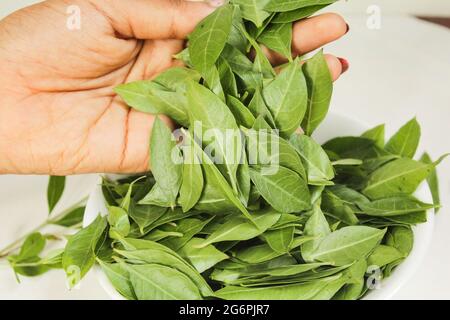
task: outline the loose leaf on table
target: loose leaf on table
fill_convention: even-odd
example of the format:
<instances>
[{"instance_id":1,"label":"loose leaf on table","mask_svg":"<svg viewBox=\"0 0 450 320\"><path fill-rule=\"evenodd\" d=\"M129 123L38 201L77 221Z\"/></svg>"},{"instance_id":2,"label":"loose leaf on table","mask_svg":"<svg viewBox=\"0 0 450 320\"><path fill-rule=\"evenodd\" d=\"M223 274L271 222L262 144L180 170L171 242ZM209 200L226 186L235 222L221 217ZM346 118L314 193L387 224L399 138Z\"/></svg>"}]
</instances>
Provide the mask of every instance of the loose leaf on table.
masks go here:
<instances>
[{"instance_id":1,"label":"loose leaf on table","mask_svg":"<svg viewBox=\"0 0 450 320\"><path fill-rule=\"evenodd\" d=\"M250 168L250 176L257 189L264 199L276 210L283 213L288 213L299 212L310 208L310 194L306 182L297 174L289 169L280 166L278 167L270 167Z\"/></svg>"},{"instance_id":2,"label":"loose leaf on table","mask_svg":"<svg viewBox=\"0 0 450 320\"><path fill-rule=\"evenodd\" d=\"M153 174L162 193L166 195L168 203L171 207L175 207L178 194L182 180L182 157L175 140L169 128L157 117L153 125L150 146L150 163ZM138 203L142 204L153 204L146 201L149 200L145 198Z\"/></svg>"},{"instance_id":3,"label":"loose leaf on table","mask_svg":"<svg viewBox=\"0 0 450 320\"><path fill-rule=\"evenodd\" d=\"M308 91L308 102L305 117L302 123L302 127L305 132L305 134L310 136L323 120L328 112L329 107L333 90L333 84L331 74L327 63L324 57L323 51L319 51L315 56L308 60L303 66L303 70L306 80Z\"/></svg>"},{"instance_id":4,"label":"loose leaf on table","mask_svg":"<svg viewBox=\"0 0 450 320\"><path fill-rule=\"evenodd\" d=\"M435 213L439 212L440 200L439 182L438 178L436 168L432 168L431 172L427 178L427 182L432 196L433 202L434 205L438 207L435 208ZM421 162L431 165L433 162L430 157L426 152L421 158Z\"/></svg>"},{"instance_id":5,"label":"loose leaf on table","mask_svg":"<svg viewBox=\"0 0 450 320\"><path fill-rule=\"evenodd\" d=\"M290 142L300 155L303 161L308 177L308 184L317 185L328 185L333 184L330 180L334 179L334 172L332 164L324 150L311 138L304 135L293 134L290 139Z\"/></svg>"},{"instance_id":6,"label":"loose leaf on table","mask_svg":"<svg viewBox=\"0 0 450 320\"><path fill-rule=\"evenodd\" d=\"M226 5L221 7L198 24L196 28L189 38L189 50L191 62L196 69L202 73L208 71L216 62L225 46L231 30L234 11L235 7L232 5Z\"/></svg>"},{"instance_id":7,"label":"loose leaf on table","mask_svg":"<svg viewBox=\"0 0 450 320\"><path fill-rule=\"evenodd\" d=\"M380 148L384 148L385 142L385 126L386 125L382 124L368 130L361 135L361 137L373 140L378 147Z\"/></svg>"},{"instance_id":8,"label":"loose leaf on table","mask_svg":"<svg viewBox=\"0 0 450 320\"><path fill-rule=\"evenodd\" d=\"M135 265L131 265L123 263L124 269L129 273L134 292L138 300L196 300L203 299L196 285L185 275L175 269L166 266L155 264Z\"/></svg>"},{"instance_id":9,"label":"loose leaf on table","mask_svg":"<svg viewBox=\"0 0 450 320\"><path fill-rule=\"evenodd\" d=\"M312 252L311 257L313 260L332 263L337 266L343 266L364 258L369 255L372 251L381 241L386 231L364 226L348 226L331 233L322 240L317 248Z\"/></svg>"},{"instance_id":10,"label":"loose leaf on table","mask_svg":"<svg viewBox=\"0 0 450 320\"><path fill-rule=\"evenodd\" d=\"M420 139L421 134L421 130L420 126L415 118L413 118L398 131L386 144L385 148L388 152L404 157L409 158L413 158L416 152Z\"/></svg>"},{"instance_id":11,"label":"loose leaf on table","mask_svg":"<svg viewBox=\"0 0 450 320\"><path fill-rule=\"evenodd\" d=\"M292 25L290 22L285 24L273 24L266 28L264 32L259 36L257 40L264 45L270 49L280 54L286 58L292 61L292 51L291 47L292 39Z\"/></svg>"},{"instance_id":12,"label":"loose leaf on table","mask_svg":"<svg viewBox=\"0 0 450 320\"><path fill-rule=\"evenodd\" d=\"M68 242L65 248L62 260L62 265L70 281L70 285L72 286L76 285L95 263L95 251L100 239L101 239L107 226L106 218L99 216L86 228L81 230L77 233L69 238Z\"/></svg>"},{"instance_id":13,"label":"loose leaf on table","mask_svg":"<svg viewBox=\"0 0 450 320\"><path fill-rule=\"evenodd\" d=\"M179 250L179 254L194 266L197 271L201 273L211 268L218 263L224 260L228 259L228 256L211 245L201 248L197 247L205 240L198 238L192 238L188 243Z\"/></svg>"},{"instance_id":14,"label":"loose leaf on table","mask_svg":"<svg viewBox=\"0 0 450 320\"><path fill-rule=\"evenodd\" d=\"M53 210L56 205L59 201L60 200L65 188L66 177L62 176L50 176L49 178L47 190L47 197L48 209L49 215Z\"/></svg>"},{"instance_id":15,"label":"loose leaf on table","mask_svg":"<svg viewBox=\"0 0 450 320\"><path fill-rule=\"evenodd\" d=\"M129 300L136 300L137 298L134 292L133 286L130 280L130 276L127 270L122 264L118 263L106 263L99 260L100 267L101 265L102 270L106 275L111 283L118 292L125 298Z\"/></svg>"},{"instance_id":16,"label":"loose leaf on table","mask_svg":"<svg viewBox=\"0 0 450 320\"><path fill-rule=\"evenodd\" d=\"M368 215L373 216L386 217L403 215L411 213L418 212L426 211L435 207L433 204L424 203L412 197L407 197L393 197L382 199L376 200L372 202L368 203L361 203L357 205L362 209L358 212Z\"/></svg>"},{"instance_id":17,"label":"loose leaf on table","mask_svg":"<svg viewBox=\"0 0 450 320\"><path fill-rule=\"evenodd\" d=\"M401 158L390 162L378 169L370 175L367 185L363 191L364 194L370 198L377 199L388 197L412 194L417 188L421 182L427 178L431 171L436 166L433 164L426 164L406 158Z\"/></svg>"},{"instance_id":18,"label":"loose leaf on table","mask_svg":"<svg viewBox=\"0 0 450 320\"><path fill-rule=\"evenodd\" d=\"M282 136L290 136L293 132L299 128L305 114L307 106L307 95L308 97L306 82L298 59L292 62L269 84L263 89L263 96L266 103Z\"/></svg>"},{"instance_id":19,"label":"loose leaf on table","mask_svg":"<svg viewBox=\"0 0 450 320\"><path fill-rule=\"evenodd\" d=\"M254 23L256 27L261 27L266 19L271 15L263 10L265 5L270 1L268 0L233 0L233 3L239 5L243 18L250 21Z\"/></svg>"},{"instance_id":20,"label":"loose leaf on table","mask_svg":"<svg viewBox=\"0 0 450 320\"><path fill-rule=\"evenodd\" d=\"M267 5L263 8L270 12L285 12L292 11L297 9L314 5L327 5L335 2L338 0L305 0L301 1L297 0L270 0Z\"/></svg>"},{"instance_id":21,"label":"loose leaf on table","mask_svg":"<svg viewBox=\"0 0 450 320\"><path fill-rule=\"evenodd\" d=\"M245 218L238 215L234 215L228 219L226 221L222 226L207 237L202 243L197 246L200 248L205 247L210 244L223 241L248 240L253 238L265 232L269 228L277 222L281 214L273 210L266 210L259 213L252 213L253 223Z\"/></svg>"},{"instance_id":22,"label":"loose leaf on table","mask_svg":"<svg viewBox=\"0 0 450 320\"><path fill-rule=\"evenodd\" d=\"M182 182L180 190L180 195L178 201L182 208L184 212L186 212L193 208L196 205L200 198L203 190L204 183L204 179L202 170L200 162L193 149L194 148L186 147L183 150L184 162L183 167Z\"/></svg>"}]
</instances>

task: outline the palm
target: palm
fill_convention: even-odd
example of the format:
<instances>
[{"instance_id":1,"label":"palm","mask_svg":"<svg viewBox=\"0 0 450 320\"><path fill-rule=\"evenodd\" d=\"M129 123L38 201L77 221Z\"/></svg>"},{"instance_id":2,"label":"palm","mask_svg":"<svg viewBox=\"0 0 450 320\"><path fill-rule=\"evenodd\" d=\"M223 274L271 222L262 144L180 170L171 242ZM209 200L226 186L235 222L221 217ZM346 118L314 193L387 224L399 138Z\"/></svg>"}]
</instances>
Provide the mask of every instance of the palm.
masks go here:
<instances>
[{"instance_id":1,"label":"palm","mask_svg":"<svg viewBox=\"0 0 450 320\"><path fill-rule=\"evenodd\" d=\"M94 10L88 13L91 20L101 24L92 28L88 27L81 32L65 30L61 32L57 25L65 22L66 15L54 13L52 19L46 19L50 25L40 25L38 30L34 30L24 42L29 44L35 33L46 32L45 43L40 43L37 52L24 48L20 61L27 61L23 66L12 65L8 68L20 69L22 74L27 73L25 79L18 78L14 83L15 88L20 87L23 91L15 96L15 107L0 112L8 112L8 119L15 119L6 124L6 130L11 143L27 151L23 160L29 164L27 170L39 173L51 172L57 174L79 173L96 171L109 172L133 172L146 170L148 163L145 150L148 138L143 127L150 128L152 121L152 116L130 110L115 96L113 90L116 85L126 82L149 78L173 64L172 56L182 48L182 41L174 40L156 40L138 41L133 39L125 40L116 37L110 24ZM48 14L43 7L36 15ZM8 54L17 54L16 50Z\"/></svg>"}]
</instances>

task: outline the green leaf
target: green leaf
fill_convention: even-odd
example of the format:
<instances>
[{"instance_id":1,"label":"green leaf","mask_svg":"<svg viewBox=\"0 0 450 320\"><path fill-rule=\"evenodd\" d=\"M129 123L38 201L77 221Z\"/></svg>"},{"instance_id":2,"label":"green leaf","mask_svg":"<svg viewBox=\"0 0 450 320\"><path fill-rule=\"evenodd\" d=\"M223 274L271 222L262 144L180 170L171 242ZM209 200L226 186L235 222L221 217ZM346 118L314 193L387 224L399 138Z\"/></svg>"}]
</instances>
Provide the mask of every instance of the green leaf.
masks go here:
<instances>
[{"instance_id":1,"label":"green leaf","mask_svg":"<svg viewBox=\"0 0 450 320\"><path fill-rule=\"evenodd\" d=\"M136 265L129 265L124 263L123 266L130 276L130 280L133 286L134 291L138 300L200 300L202 297L196 285L185 275L175 269L165 266L156 264Z\"/></svg>"},{"instance_id":2,"label":"green leaf","mask_svg":"<svg viewBox=\"0 0 450 320\"><path fill-rule=\"evenodd\" d=\"M364 258L369 255L372 251L380 242L385 234L386 230L380 230L364 226L348 226L331 233L322 240L316 250L311 254L311 258L318 261L327 262L337 266L343 266Z\"/></svg>"},{"instance_id":3,"label":"green leaf","mask_svg":"<svg viewBox=\"0 0 450 320\"><path fill-rule=\"evenodd\" d=\"M175 251L177 251L180 249L197 234L202 231L205 226L214 218L212 217L209 219L204 221L194 218L188 218L180 220L175 229L175 232L179 232L184 235L181 237L166 239L160 243L170 248Z\"/></svg>"},{"instance_id":4,"label":"green leaf","mask_svg":"<svg viewBox=\"0 0 450 320\"><path fill-rule=\"evenodd\" d=\"M370 266L377 266L381 268L382 267L400 259L404 257L400 251L393 247L384 245L379 245L379 246L375 248L375 249L368 258L367 263Z\"/></svg>"},{"instance_id":5,"label":"green leaf","mask_svg":"<svg viewBox=\"0 0 450 320\"><path fill-rule=\"evenodd\" d=\"M228 93L228 96L238 97L239 96L236 79L232 69L228 62L228 61L221 57L220 57L217 63L217 67L219 74L222 87L225 93Z\"/></svg>"},{"instance_id":6,"label":"green leaf","mask_svg":"<svg viewBox=\"0 0 450 320\"><path fill-rule=\"evenodd\" d=\"M200 274L188 263L175 252L169 248L156 242L137 239L122 239L121 242L128 251L120 250L115 251L128 259L140 262L144 264L157 264L172 268L180 272L185 275L194 282L199 289L203 296L210 296L212 292L209 286Z\"/></svg>"},{"instance_id":7,"label":"green leaf","mask_svg":"<svg viewBox=\"0 0 450 320\"><path fill-rule=\"evenodd\" d=\"M186 147L183 150L184 159L183 170L182 182L180 192L180 196L178 201L182 208L185 213L195 206L199 200L203 191L204 181L202 170L199 160L195 154L192 148Z\"/></svg>"},{"instance_id":8,"label":"green leaf","mask_svg":"<svg viewBox=\"0 0 450 320\"><path fill-rule=\"evenodd\" d=\"M328 185L332 184L330 180L334 179L334 172L333 167L327 155L320 145L318 144L312 139L304 135L298 135L296 134L291 136L290 142L300 155L302 159L308 175L308 184L317 185Z\"/></svg>"},{"instance_id":9,"label":"green leaf","mask_svg":"<svg viewBox=\"0 0 450 320\"><path fill-rule=\"evenodd\" d=\"M36 257L42 252L45 247L46 241L45 237L39 232L36 232L29 235L25 240L20 249L19 254L15 258L16 262L24 261Z\"/></svg>"},{"instance_id":10,"label":"green leaf","mask_svg":"<svg viewBox=\"0 0 450 320\"><path fill-rule=\"evenodd\" d=\"M210 244L225 241L248 240L253 238L265 232L269 228L277 222L280 217L280 213L271 210L267 210L262 212L252 214L254 224L243 217L234 215L228 219L219 229L215 231L206 238L203 243L198 245L199 248L205 247Z\"/></svg>"},{"instance_id":11,"label":"green leaf","mask_svg":"<svg viewBox=\"0 0 450 320\"><path fill-rule=\"evenodd\" d=\"M266 104L259 89L255 91L255 92L252 99L249 104L248 109L252 112L255 117L262 117L271 127L275 127L275 121Z\"/></svg>"},{"instance_id":12,"label":"green leaf","mask_svg":"<svg viewBox=\"0 0 450 320\"><path fill-rule=\"evenodd\" d=\"M235 194L237 194L236 172L240 159L242 144L235 118L225 103L224 103L215 95L210 91L200 85L191 82L187 95L190 106L189 113L190 111L191 126L194 127L196 122L201 126L203 136L198 138L202 138L205 147L208 147L214 155L215 162L234 190ZM238 135L230 137L226 135L227 129Z\"/></svg>"},{"instance_id":13,"label":"green leaf","mask_svg":"<svg viewBox=\"0 0 450 320\"><path fill-rule=\"evenodd\" d=\"M84 217L85 207L78 207L68 212L67 214L60 218L56 220L51 220L50 223L52 224L61 226L66 227L71 227L79 225L82 223Z\"/></svg>"},{"instance_id":14,"label":"green leaf","mask_svg":"<svg viewBox=\"0 0 450 320\"><path fill-rule=\"evenodd\" d=\"M279 165L289 169L297 173L301 178L306 179L306 173L302 163L302 161L297 151L284 139L280 137L270 130L261 129L256 131L254 130L244 130L244 134L246 135L247 147L249 158L249 163L252 165L275 166Z\"/></svg>"},{"instance_id":15,"label":"green leaf","mask_svg":"<svg viewBox=\"0 0 450 320\"><path fill-rule=\"evenodd\" d=\"M178 123L182 125L188 125L187 102L183 92L183 90L173 91L155 82L144 80L116 86L115 91L128 105L141 112L153 114L155 115L164 114L175 120Z\"/></svg>"},{"instance_id":16,"label":"green leaf","mask_svg":"<svg viewBox=\"0 0 450 320\"><path fill-rule=\"evenodd\" d=\"M110 238L115 239L120 239L125 237L129 234L130 230L130 224L127 212L123 208L110 206L108 209L109 212L108 217L108 222L110 226L109 233Z\"/></svg>"},{"instance_id":17,"label":"green leaf","mask_svg":"<svg viewBox=\"0 0 450 320\"><path fill-rule=\"evenodd\" d=\"M301 249L301 254L304 260L308 262L312 262L314 260L313 255L324 238L329 235L331 231L327 221L319 205L315 205L313 209L312 214L308 220L305 226L304 231L305 236L310 236L315 238L313 240L302 244Z\"/></svg>"},{"instance_id":18,"label":"green leaf","mask_svg":"<svg viewBox=\"0 0 450 320\"><path fill-rule=\"evenodd\" d=\"M365 132L361 135L361 137L373 140L378 147L380 148L384 148L385 142L385 125L381 124Z\"/></svg>"},{"instance_id":19,"label":"green leaf","mask_svg":"<svg viewBox=\"0 0 450 320\"><path fill-rule=\"evenodd\" d=\"M285 24L273 24L266 28L264 32L259 36L257 40L264 45L270 49L280 54L286 58L292 61L292 51L291 47L292 39L292 23L287 23Z\"/></svg>"},{"instance_id":20,"label":"green leaf","mask_svg":"<svg viewBox=\"0 0 450 320\"><path fill-rule=\"evenodd\" d=\"M314 5L327 5L335 2L338 0L301 0L303 1L295 0L270 0L264 9L270 12L283 12L292 11L297 9Z\"/></svg>"},{"instance_id":21,"label":"green leaf","mask_svg":"<svg viewBox=\"0 0 450 320\"><path fill-rule=\"evenodd\" d=\"M214 12L199 23L194 31L189 38L189 51L191 60L194 67L203 74L205 72L215 64L225 46L231 30L234 11L236 9L231 5L226 5L219 8Z\"/></svg>"},{"instance_id":22,"label":"green leaf","mask_svg":"<svg viewBox=\"0 0 450 320\"><path fill-rule=\"evenodd\" d=\"M328 112L333 90L333 82L328 65L321 50L304 64L303 70L306 80L308 91L308 101L305 118L303 120L302 127L305 132L305 134L311 136L314 131L324 119Z\"/></svg>"},{"instance_id":23,"label":"green leaf","mask_svg":"<svg viewBox=\"0 0 450 320\"><path fill-rule=\"evenodd\" d=\"M77 233L70 237L65 248L62 260L62 264L65 271L70 280L71 288L79 282L95 263L95 251L98 243L104 233L107 226L106 218L98 216L95 221L91 223L88 227L81 230Z\"/></svg>"},{"instance_id":24,"label":"green leaf","mask_svg":"<svg viewBox=\"0 0 450 320\"><path fill-rule=\"evenodd\" d=\"M247 128L251 128L255 122L255 118L250 110L238 99L234 97L229 95L227 98L229 108L236 120L237 124L241 125Z\"/></svg>"},{"instance_id":25,"label":"green leaf","mask_svg":"<svg viewBox=\"0 0 450 320\"><path fill-rule=\"evenodd\" d=\"M178 194L181 186L182 178L182 157L175 140L169 128L157 117L153 125L150 146L150 160L152 172L160 189L166 196L166 198L171 207L175 207ZM139 202L141 204L150 204L147 197Z\"/></svg>"},{"instance_id":26,"label":"green leaf","mask_svg":"<svg viewBox=\"0 0 450 320\"><path fill-rule=\"evenodd\" d=\"M65 188L65 185L66 177L62 176L50 176L49 178L47 190L47 201L49 210L49 214L51 214L56 205L59 201L60 200Z\"/></svg>"},{"instance_id":27,"label":"green leaf","mask_svg":"<svg viewBox=\"0 0 450 320\"><path fill-rule=\"evenodd\" d=\"M234 257L240 261L247 263L254 264L262 263L273 259L284 254L274 250L266 243L264 244L258 245L244 248L244 249L237 251Z\"/></svg>"},{"instance_id":28,"label":"green leaf","mask_svg":"<svg viewBox=\"0 0 450 320\"><path fill-rule=\"evenodd\" d=\"M267 231L262 235L265 240L270 247L275 251L279 253L288 253L294 238L294 234L295 228L293 227L285 227L287 228L276 229L278 230Z\"/></svg>"},{"instance_id":29,"label":"green leaf","mask_svg":"<svg viewBox=\"0 0 450 320\"><path fill-rule=\"evenodd\" d=\"M305 283L288 285L267 287L248 288L246 287L228 286L215 292L216 297L227 300L307 300L312 298L324 288L325 288L330 281L336 277L332 278L309 282Z\"/></svg>"},{"instance_id":30,"label":"green leaf","mask_svg":"<svg viewBox=\"0 0 450 320\"><path fill-rule=\"evenodd\" d=\"M211 208L211 203L220 203L218 208L222 208L220 204L225 204L228 208L230 204L240 210L246 218L252 221L252 218L246 208L238 198L224 177L198 144L194 140L190 133L184 131L184 136L188 144L192 145L197 156L201 160L205 181L205 186L201 197L196 207L198 209L202 209L198 206L207 203L208 208Z\"/></svg>"},{"instance_id":31,"label":"green leaf","mask_svg":"<svg viewBox=\"0 0 450 320\"><path fill-rule=\"evenodd\" d=\"M437 168L433 167L428 177L427 178L427 182L432 196L433 202L433 203L436 207L435 209L435 213L439 213L438 212L440 208L440 196L439 185L439 181L436 169ZM421 162L431 165L433 162L430 157L427 153L424 153L421 159Z\"/></svg>"},{"instance_id":32,"label":"green leaf","mask_svg":"<svg viewBox=\"0 0 450 320\"><path fill-rule=\"evenodd\" d=\"M299 61L297 60L291 63L268 85L263 89L263 95L269 109L281 134L285 136L290 136L293 132L299 128L305 114L307 106L307 88L305 78L302 72Z\"/></svg>"},{"instance_id":33,"label":"green leaf","mask_svg":"<svg viewBox=\"0 0 450 320\"><path fill-rule=\"evenodd\" d=\"M193 238L184 246L179 250L179 254L195 267L195 268L200 274L211 268L218 263L224 260L228 259L228 256L215 248L212 244L202 248L197 248L204 240L200 238Z\"/></svg>"},{"instance_id":34,"label":"green leaf","mask_svg":"<svg viewBox=\"0 0 450 320\"><path fill-rule=\"evenodd\" d=\"M294 172L286 168L274 166L272 167L262 167L258 169L254 168L250 168L250 176L257 189L264 199L276 210L283 213L299 212L310 208L310 194L306 182Z\"/></svg>"},{"instance_id":35,"label":"green leaf","mask_svg":"<svg viewBox=\"0 0 450 320\"><path fill-rule=\"evenodd\" d=\"M414 241L414 233L410 227L393 227L389 228L386 234L385 241L386 245L396 248L400 252L402 253L403 257L407 257L413 249Z\"/></svg>"},{"instance_id":36,"label":"green leaf","mask_svg":"<svg viewBox=\"0 0 450 320\"><path fill-rule=\"evenodd\" d=\"M149 226L163 216L167 212L167 208L151 205L144 205L132 204L129 211L129 215L133 220L139 227L142 234L145 228Z\"/></svg>"},{"instance_id":37,"label":"green leaf","mask_svg":"<svg viewBox=\"0 0 450 320\"><path fill-rule=\"evenodd\" d=\"M128 300L136 300L137 298L134 292L134 290L131 282L129 273L123 265L119 263L115 263L109 264L99 260L100 267L101 265L102 270L106 275L113 286L122 296Z\"/></svg>"},{"instance_id":38,"label":"green leaf","mask_svg":"<svg viewBox=\"0 0 450 320\"><path fill-rule=\"evenodd\" d=\"M400 156L409 158L413 158L416 152L420 139L421 134L421 130L420 126L415 118L413 118L398 131L386 144L385 149L389 152Z\"/></svg>"},{"instance_id":39,"label":"green leaf","mask_svg":"<svg viewBox=\"0 0 450 320\"><path fill-rule=\"evenodd\" d=\"M277 24L282 24L294 22L301 20L310 16L327 6L329 5L327 4L323 5L310 5L312 6L305 7L290 11L278 13L275 17L271 22Z\"/></svg>"},{"instance_id":40,"label":"green leaf","mask_svg":"<svg viewBox=\"0 0 450 320\"><path fill-rule=\"evenodd\" d=\"M215 65L213 65L207 70L202 74L205 81L204 83L205 87L209 88L213 93L223 101L225 101L225 96L223 87L222 87L220 75L218 70Z\"/></svg>"},{"instance_id":41,"label":"green leaf","mask_svg":"<svg viewBox=\"0 0 450 320\"><path fill-rule=\"evenodd\" d=\"M362 203L357 205L362 209L358 212L368 215L373 216L384 217L404 215L409 213L426 211L435 207L433 204L424 203L412 197L391 197L389 198L381 199L368 203Z\"/></svg>"},{"instance_id":42,"label":"green leaf","mask_svg":"<svg viewBox=\"0 0 450 320\"><path fill-rule=\"evenodd\" d=\"M252 21L256 27L261 27L266 19L271 15L263 10L264 6L268 3L269 0L234 0L233 3L239 5L242 13L242 17L247 20Z\"/></svg>"},{"instance_id":43,"label":"green leaf","mask_svg":"<svg viewBox=\"0 0 450 320\"><path fill-rule=\"evenodd\" d=\"M406 195L412 194L423 180L429 175L434 166L415 161L407 158L401 158L388 163L375 171L370 176L366 187L362 192L371 199L378 199L388 197Z\"/></svg>"}]
</instances>

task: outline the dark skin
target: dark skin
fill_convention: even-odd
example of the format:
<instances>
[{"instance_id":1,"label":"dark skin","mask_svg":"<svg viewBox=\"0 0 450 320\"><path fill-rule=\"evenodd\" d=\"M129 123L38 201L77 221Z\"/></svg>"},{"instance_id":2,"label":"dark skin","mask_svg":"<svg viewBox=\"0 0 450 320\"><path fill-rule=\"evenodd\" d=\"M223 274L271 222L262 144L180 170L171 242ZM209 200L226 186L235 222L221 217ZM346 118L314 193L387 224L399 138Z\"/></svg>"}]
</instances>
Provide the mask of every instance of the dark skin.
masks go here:
<instances>
[{"instance_id":1,"label":"dark skin","mask_svg":"<svg viewBox=\"0 0 450 320\"><path fill-rule=\"evenodd\" d=\"M0 173L23 174L43 174L64 175L99 172L130 173L142 172L148 169L148 143L154 117L128 108L112 91L116 85L136 80L149 79L166 69L180 64L171 57L182 50L187 36L195 27L197 23L215 9L212 4L169 0L80 0L76 1L50 0L18 11L0 21ZM347 25L341 17L335 14L324 14L296 23L294 27L293 55L307 53L341 37L347 32ZM66 26L68 16L66 7L76 4L81 10L81 30L69 30ZM334 56L326 55L327 61L334 81L343 73L343 62ZM268 56L274 64L281 62L275 54L268 52ZM172 124L170 119L165 118L166 123Z\"/></svg>"}]
</instances>

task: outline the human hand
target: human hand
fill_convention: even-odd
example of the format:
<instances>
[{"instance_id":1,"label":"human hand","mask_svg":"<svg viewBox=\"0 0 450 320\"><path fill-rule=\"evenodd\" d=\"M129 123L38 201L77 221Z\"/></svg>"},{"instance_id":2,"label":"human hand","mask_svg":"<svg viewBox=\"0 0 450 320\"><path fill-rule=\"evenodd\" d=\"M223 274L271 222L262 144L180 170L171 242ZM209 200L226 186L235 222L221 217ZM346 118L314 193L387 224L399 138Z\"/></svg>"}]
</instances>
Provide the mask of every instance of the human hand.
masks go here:
<instances>
[{"instance_id":1,"label":"human hand","mask_svg":"<svg viewBox=\"0 0 450 320\"><path fill-rule=\"evenodd\" d=\"M59 0L49 0L21 10L0 21L0 173L65 175L98 172L131 173L142 172L148 169L148 151L149 137L154 117L128 108L113 92L114 87L122 83L151 78L166 69L179 63L172 56L183 49L185 38L195 27L198 22L214 10L214 0L212 4L171 0L79 0L75 1ZM324 14L298 22L294 26L293 50L295 55L304 54L339 38L349 30L342 18L334 14ZM67 28L67 8L74 5L80 7L81 27L78 31ZM337 79L348 66L345 60L326 55L333 79ZM278 56L268 53L273 63L280 63Z\"/></svg>"}]
</instances>

